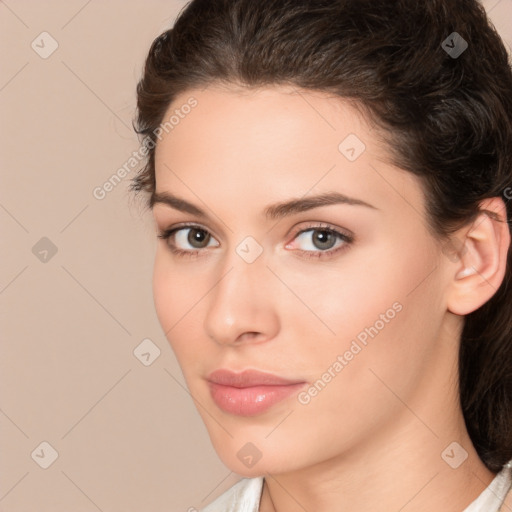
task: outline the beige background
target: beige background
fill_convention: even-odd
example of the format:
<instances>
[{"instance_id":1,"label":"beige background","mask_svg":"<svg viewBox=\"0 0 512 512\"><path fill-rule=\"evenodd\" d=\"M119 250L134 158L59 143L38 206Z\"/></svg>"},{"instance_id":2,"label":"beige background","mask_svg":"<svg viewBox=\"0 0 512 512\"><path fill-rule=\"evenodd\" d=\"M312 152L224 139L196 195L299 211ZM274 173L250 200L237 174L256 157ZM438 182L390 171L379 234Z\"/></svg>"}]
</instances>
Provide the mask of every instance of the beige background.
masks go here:
<instances>
[{"instance_id":1,"label":"beige background","mask_svg":"<svg viewBox=\"0 0 512 512\"><path fill-rule=\"evenodd\" d=\"M131 128L135 103L135 89L150 42L171 24L185 2L181 0L121 1L80 0L0 1L0 43L2 50L0 73L0 210L2 263L0 273L1 385L0 406L0 512L192 511L205 505L239 479L217 459L198 413L183 386L183 377L157 321L152 301L151 276L155 241L150 217L127 192L130 174L100 201L92 195L139 149L138 140ZM512 46L512 0L491 0L483 2L508 45ZM146 355L137 358L133 350L147 338L140 351ZM59 454L52 463L52 449Z\"/></svg>"}]
</instances>

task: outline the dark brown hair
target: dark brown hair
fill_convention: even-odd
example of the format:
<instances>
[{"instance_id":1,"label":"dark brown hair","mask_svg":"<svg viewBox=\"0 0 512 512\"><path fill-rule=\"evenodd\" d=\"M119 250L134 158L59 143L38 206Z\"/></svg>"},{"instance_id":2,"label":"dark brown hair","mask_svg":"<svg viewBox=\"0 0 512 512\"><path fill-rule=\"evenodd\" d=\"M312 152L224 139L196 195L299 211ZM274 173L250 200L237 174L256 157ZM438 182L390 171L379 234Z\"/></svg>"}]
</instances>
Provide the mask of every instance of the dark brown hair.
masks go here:
<instances>
[{"instance_id":1,"label":"dark brown hair","mask_svg":"<svg viewBox=\"0 0 512 512\"><path fill-rule=\"evenodd\" d=\"M474 0L192 0L180 14L173 27L157 37L151 46L137 90L138 109L135 130L150 144L146 165L131 183L132 192L147 191L147 206L152 208L155 189L154 147L157 142L155 133L169 107L178 94L214 83L250 87L290 85L309 90L324 91L355 103L372 118L388 147L394 164L421 177L426 198L429 227L439 240L449 241L454 231L475 219L482 199L501 195L505 201L509 223L512 215L512 72L505 46L487 17L483 7ZM480 458L491 471L499 471L512 456L512 251L509 247L506 273L503 283L489 302L465 317L459 356L459 383L461 404L468 431ZM459 56L449 50L463 47L452 33L457 32L469 45Z\"/></svg>"}]
</instances>

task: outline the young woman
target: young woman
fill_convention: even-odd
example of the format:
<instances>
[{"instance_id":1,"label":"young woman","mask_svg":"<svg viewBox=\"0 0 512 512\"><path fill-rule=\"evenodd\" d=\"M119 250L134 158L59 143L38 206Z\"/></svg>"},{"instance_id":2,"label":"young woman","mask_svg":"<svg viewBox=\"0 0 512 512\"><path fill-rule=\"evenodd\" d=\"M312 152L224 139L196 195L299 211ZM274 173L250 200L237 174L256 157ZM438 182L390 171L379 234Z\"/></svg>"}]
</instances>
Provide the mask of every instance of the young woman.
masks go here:
<instances>
[{"instance_id":1,"label":"young woman","mask_svg":"<svg viewBox=\"0 0 512 512\"><path fill-rule=\"evenodd\" d=\"M158 238L153 284L156 310L217 453L229 469L245 477L204 511L492 512L512 510L512 258L510 228L512 213L512 71L502 42L476 0L192 0L181 13L173 27L153 41L138 88L137 132L143 135L147 164L131 186L147 194L147 206L153 211Z\"/></svg>"}]
</instances>

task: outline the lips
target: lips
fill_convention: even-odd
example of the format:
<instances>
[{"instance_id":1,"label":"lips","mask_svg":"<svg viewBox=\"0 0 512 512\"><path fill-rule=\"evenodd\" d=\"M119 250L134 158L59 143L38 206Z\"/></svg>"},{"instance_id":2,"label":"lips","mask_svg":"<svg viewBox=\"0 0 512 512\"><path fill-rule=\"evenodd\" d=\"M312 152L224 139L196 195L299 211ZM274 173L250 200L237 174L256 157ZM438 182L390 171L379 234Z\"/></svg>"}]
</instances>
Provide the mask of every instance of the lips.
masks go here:
<instances>
[{"instance_id":1,"label":"lips","mask_svg":"<svg viewBox=\"0 0 512 512\"><path fill-rule=\"evenodd\" d=\"M238 373L225 369L219 369L208 375L207 379L212 399L220 409L227 413L242 416L252 416L260 414L299 391L307 383L303 381L286 379L273 374L252 370L248 370Z\"/></svg>"},{"instance_id":2,"label":"lips","mask_svg":"<svg viewBox=\"0 0 512 512\"><path fill-rule=\"evenodd\" d=\"M208 381L221 385L242 388L257 386L270 386L291 385L303 382L303 381L286 379L273 374L252 370L247 370L240 373L237 373L224 369L213 371L207 378Z\"/></svg>"}]
</instances>

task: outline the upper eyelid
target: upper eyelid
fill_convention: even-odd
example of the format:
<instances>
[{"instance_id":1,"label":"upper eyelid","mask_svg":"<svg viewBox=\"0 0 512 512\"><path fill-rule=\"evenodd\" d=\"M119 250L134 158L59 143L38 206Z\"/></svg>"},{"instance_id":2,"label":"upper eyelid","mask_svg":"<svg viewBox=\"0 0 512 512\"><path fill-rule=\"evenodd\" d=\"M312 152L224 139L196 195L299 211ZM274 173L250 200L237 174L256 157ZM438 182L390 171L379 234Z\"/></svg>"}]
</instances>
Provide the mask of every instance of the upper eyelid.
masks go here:
<instances>
[{"instance_id":1,"label":"upper eyelid","mask_svg":"<svg viewBox=\"0 0 512 512\"><path fill-rule=\"evenodd\" d=\"M301 228L294 232L293 235L292 241L305 232L318 230L322 230L329 231L336 234L343 242L347 242L347 238L350 242L354 242L355 236L350 230L333 226L327 225L321 225L315 224L302 228ZM327 254L330 251L325 251Z\"/></svg>"},{"instance_id":2,"label":"upper eyelid","mask_svg":"<svg viewBox=\"0 0 512 512\"><path fill-rule=\"evenodd\" d=\"M309 225L296 229L295 234L297 234L302 231L306 231L314 229L324 229L334 231L339 231L343 234L348 234L352 235L352 232L346 228L338 227L330 224L323 221L302 221L301 224L305 222ZM192 222L188 223L178 224L168 228L162 228L161 231L177 231L181 229L194 228L198 228L207 232L211 235L213 235L212 230L196 222Z\"/></svg>"}]
</instances>

